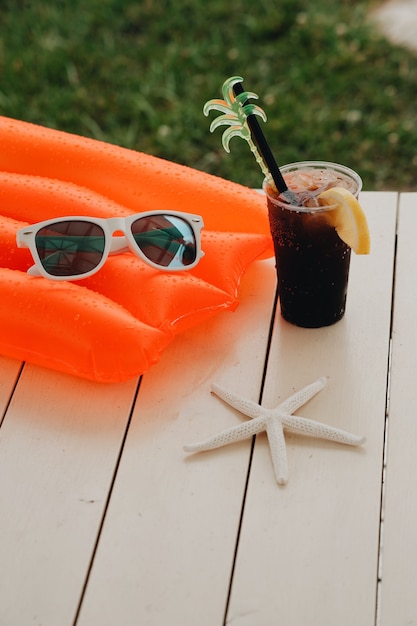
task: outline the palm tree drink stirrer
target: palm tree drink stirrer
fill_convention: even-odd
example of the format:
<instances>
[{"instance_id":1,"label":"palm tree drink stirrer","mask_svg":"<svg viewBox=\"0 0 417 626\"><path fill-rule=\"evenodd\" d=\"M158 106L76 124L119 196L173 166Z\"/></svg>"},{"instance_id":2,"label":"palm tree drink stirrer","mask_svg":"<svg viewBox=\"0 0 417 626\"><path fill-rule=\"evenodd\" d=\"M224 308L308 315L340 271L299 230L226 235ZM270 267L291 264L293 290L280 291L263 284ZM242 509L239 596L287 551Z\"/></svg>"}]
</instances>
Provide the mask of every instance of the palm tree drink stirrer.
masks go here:
<instances>
[{"instance_id":1,"label":"palm tree drink stirrer","mask_svg":"<svg viewBox=\"0 0 417 626\"><path fill-rule=\"evenodd\" d=\"M256 93L244 91L242 85L243 77L233 76L225 81L222 87L222 93L225 100L213 99L206 102L203 108L203 113L207 116L211 110L221 111L222 115L215 119L210 126L210 132L225 124L230 127L224 131L222 138L222 146L230 154L230 140L234 137L240 137L248 142L251 150L265 177L275 184L276 188L289 204L299 204L296 194L289 190L284 180L259 124L257 116L266 122L267 118L265 112L259 106L249 103L249 99L259 99Z\"/></svg>"}]
</instances>

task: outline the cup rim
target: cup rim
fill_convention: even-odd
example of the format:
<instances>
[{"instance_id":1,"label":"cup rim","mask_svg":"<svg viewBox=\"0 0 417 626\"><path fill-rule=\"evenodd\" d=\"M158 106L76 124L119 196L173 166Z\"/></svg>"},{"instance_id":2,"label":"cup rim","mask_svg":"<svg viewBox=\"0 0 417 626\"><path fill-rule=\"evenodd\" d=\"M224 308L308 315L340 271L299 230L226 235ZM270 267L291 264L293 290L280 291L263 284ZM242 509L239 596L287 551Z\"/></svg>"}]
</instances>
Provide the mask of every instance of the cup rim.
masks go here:
<instances>
[{"instance_id":1,"label":"cup rim","mask_svg":"<svg viewBox=\"0 0 417 626\"><path fill-rule=\"evenodd\" d=\"M283 174L294 169L309 168L324 168L333 169L347 175L356 182L357 186L356 196L358 196L362 189L362 180L359 174L351 168L342 164L326 161L301 161L287 164L279 168ZM266 177L263 182L262 188L268 199L272 204L288 210L307 213L310 212L324 212L335 209L337 205L332 205L320 207L301 207L297 205L292 205L284 202L275 197L271 196L267 191L268 183L271 179Z\"/></svg>"}]
</instances>

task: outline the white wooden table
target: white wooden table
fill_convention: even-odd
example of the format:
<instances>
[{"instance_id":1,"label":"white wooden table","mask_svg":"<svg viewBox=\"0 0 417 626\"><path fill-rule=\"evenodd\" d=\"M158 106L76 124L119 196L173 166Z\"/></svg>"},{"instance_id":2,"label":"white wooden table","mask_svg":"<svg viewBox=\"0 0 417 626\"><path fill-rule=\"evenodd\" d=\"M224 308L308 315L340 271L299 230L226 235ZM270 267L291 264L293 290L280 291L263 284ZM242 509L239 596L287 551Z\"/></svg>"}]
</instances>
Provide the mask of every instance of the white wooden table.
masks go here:
<instances>
[{"instance_id":1,"label":"white wooden table","mask_svg":"<svg viewBox=\"0 0 417 626\"><path fill-rule=\"evenodd\" d=\"M113 385L95 384L0 357L0 626L211 626L229 624L244 626L403 626L417 623L417 193L364 192L360 197L370 223L373 250L368 258L353 255L346 317L333 327L311 330L293 327L274 314L275 273L273 260L254 263L241 282L240 307L176 338L158 365L140 379ZM210 383L217 382L235 392L269 407L323 375L328 385L297 413L367 437L359 449L288 433L289 482L284 488L276 485L266 435L195 456L184 454L183 446L242 422L239 414L210 393Z\"/></svg>"}]
</instances>

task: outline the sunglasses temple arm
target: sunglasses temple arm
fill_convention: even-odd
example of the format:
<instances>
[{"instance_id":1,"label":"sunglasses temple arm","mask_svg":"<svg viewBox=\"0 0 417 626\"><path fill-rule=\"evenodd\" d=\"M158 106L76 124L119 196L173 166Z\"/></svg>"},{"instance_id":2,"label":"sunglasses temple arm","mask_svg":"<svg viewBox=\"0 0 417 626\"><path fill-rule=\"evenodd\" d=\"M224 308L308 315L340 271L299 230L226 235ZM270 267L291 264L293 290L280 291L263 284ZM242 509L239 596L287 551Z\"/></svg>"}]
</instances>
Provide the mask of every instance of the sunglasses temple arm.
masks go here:
<instances>
[{"instance_id":1,"label":"sunglasses temple arm","mask_svg":"<svg viewBox=\"0 0 417 626\"><path fill-rule=\"evenodd\" d=\"M41 277L42 275L38 268L36 264L34 264L27 270L27 274L31 276L37 277Z\"/></svg>"}]
</instances>

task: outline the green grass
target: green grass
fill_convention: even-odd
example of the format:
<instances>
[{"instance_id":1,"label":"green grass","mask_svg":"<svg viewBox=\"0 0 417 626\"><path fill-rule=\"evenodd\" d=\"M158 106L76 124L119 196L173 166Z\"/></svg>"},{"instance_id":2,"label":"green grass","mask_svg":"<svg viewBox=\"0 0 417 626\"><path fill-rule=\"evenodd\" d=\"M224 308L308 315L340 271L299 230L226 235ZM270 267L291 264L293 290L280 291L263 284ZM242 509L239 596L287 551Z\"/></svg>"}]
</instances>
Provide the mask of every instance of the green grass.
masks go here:
<instances>
[{"instance_id":1,"label":"green grass","mask_svg":"<svg viewBox=\"0 0 417 626\"><path fill-rule=\"evenodd\" d=\"M366 18L371 3L336 0L121 0L2 0L0 11L0 114L107 141L182 163L251 186L261 186L262 175L245 142L233 138L229 155L221 147L221 129L209 134L210 121L201 114L204 101L221 96L221 84L230 75L243 75L245 88L260 94L259 104L269 116L264 131L279 163L310 159L338 161L354 168L363 176L365 189L417 189L417 139L416 106L417 54L389 44Z\"/></svg>"}]
</instances>

